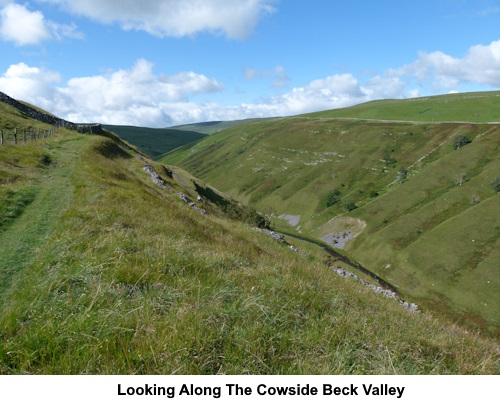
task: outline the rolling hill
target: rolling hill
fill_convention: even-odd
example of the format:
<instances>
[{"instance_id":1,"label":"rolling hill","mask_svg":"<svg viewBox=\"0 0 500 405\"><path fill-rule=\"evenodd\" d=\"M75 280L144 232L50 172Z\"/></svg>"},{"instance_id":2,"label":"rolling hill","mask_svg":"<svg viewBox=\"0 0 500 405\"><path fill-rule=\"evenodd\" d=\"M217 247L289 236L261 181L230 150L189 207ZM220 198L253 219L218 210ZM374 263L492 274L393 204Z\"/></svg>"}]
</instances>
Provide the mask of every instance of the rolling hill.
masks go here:
<instances>
[{"instance_id":1,"label":"rolling hill","mask_svg":"<svg viewBox=\"0 0 500 405\"><path fill-rule=\"evenodd\" d=\"M340 277L330 267L323 252L298 242L302 255L254 228L264 223L256 213L179 168L152 162L135 148L107 131L97 136L59 128L51 137L14 145L9 139L0 149L0 373L5 374L312 374L470 374L498 374L498 341L450 322L445 318L407 311L399 302L376 293L353 278ZM37 127L40 123L21 116L5 103L0 103L1 124L20 129ZM484 194L479 205L491 198Z\"/></svg>"},{"instance_id":2,"label":"rolling hill","mask_svg":"<svg viewBox=\"0 0 500 405\"><path fill-rule=\"evenodd\" d=\"M276 228L329 243L398 288L426 310L444 312L466 324L473 324L497 334L500 329L500 222L499 195L491 185L500 175L500 125L490 122L500 122L500 91L432 97L420 99L379 101L348 108L242 125L212 135L194 145L181 148L163 158L162 162L176 164L271 218Z\"/></svg>"}]
</instances>

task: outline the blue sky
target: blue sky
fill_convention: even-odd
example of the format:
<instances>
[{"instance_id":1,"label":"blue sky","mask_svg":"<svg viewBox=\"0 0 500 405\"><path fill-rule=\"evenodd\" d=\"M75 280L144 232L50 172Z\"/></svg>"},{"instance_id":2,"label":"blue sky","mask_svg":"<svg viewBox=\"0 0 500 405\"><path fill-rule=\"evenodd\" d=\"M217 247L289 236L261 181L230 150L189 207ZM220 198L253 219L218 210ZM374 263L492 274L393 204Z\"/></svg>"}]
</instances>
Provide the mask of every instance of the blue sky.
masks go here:
<instances>
[{"instance_id":1,"label":"blue sky","mask_svg":"<svg viewBox=\"0 0 500 405\"><path fill-rule=\"evenodd\" d=\"M38 105L64 118L79 122L96 122L161 127L191 122L288 115L347 106L375 99L416 97L453 92L495 90L500 88L500 0L423 0L419 1L369 0L326 1L318 0L162 0L44 0L24 1L0 0L0 90L12 96Z\"/></svg>"}]
</instances>

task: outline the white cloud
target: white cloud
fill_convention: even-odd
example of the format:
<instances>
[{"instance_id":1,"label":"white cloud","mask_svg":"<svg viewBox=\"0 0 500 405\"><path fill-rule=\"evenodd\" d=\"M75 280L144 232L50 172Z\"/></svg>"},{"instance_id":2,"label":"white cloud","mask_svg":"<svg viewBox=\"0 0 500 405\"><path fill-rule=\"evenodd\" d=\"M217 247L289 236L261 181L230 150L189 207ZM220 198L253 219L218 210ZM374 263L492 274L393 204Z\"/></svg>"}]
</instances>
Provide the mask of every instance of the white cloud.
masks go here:
<instances>
[{"instance_id":1,"label":"white cloud","mask_svg":"<svg viewBox=\"0 0 500 405\"><path fill-rule=\"evenodd\" d=\"M20 63L15 65L11 65L5 73L0 78L0 91L5 93L14 98L30 102L42 108L50 109L54 107L54 103L56 99L57 93L52 84L61 81L61 77L58 73L45 70L35 67L30 67L23 63Z\"/></svg>"},{"instance_id":2,"label":"white cloud","mask_svg":"<svg viewBox=\"0 0 500 405\"><path fill-rule=\"evenodd\" d=\"M181 72L172 76L153 74L153 64L140 58L131 69L117 71L104 75L74 78L69 80L64 87L53 86L62 79L59 74L28 66L23 63L12 65L0 78L0 91L16 98L31 102L57 115L75 122L99 122L113 124L154 126L165 126L174 122L169 114L175 114L177 108L193 110L193 104L188 102L189 97L196 94L204 94L220 91L224 88L222 83L201 74L190 72Z\"/></svg>"},{"instance_id":3,"label":"white cloud","mask_svg":"<svg viewBox=\"0 0 500 405\"><path fill-rule=\"evenodd\" d=\"M47 25L48 29L50 30L54 38L60 41L64 38L80 39L84 39L84 34L78 30L76 24L73 23L69 24L59 24L48 20Z\"/></svg>"},{"instance_id":4,"label":"white cloud","mask_svg":"<svg viewBox=\"0 0 500 405\"><path fill-rule=\"evenodd\" d=\"M54 86L61 78L59 74L23 64L11 65L5 74L0 77L0 90L14 97L34 103L64 118L77 122L98 122L114 124L153 126L157 127L196 121L245 118L250 116L261 117L288 115L330 108L342 107L367 100L370 96L366 90L361 88L357 80L350 74L336 75L314 81L303 87L295 88L288 93L265 100L260 103L225 106L214 103L197 104L188 100L192 95L217 92L223 90L223 85L215 79L191 72L183 72L170 76L153 74L153 64L140 58L131 69L120 70L104 75L74 78L69 80L64 86Z\"/></svg>"},{"instance_id":5,"label":"white cloud","mask_svg":"<svg viewBox=\"0 0 500 405\"><path fill-rule=\"evenodd\" d=\"M14 3L7 3L4 8L0 11L0 38L5 41L14 42L15 46L37 45L43 42L54 38L60 40L64 37L79 39L83 38L83 34L79 32L74 24L59 24L52 21L47 21L41 11L31 11L25 6Z\"/></svg>"},{"instance_id":6,"label":"white cloud","mask_svg":"<svg viewBox=\"0 0 500 405\"><path fill-rule=\"evenodd\" d=\"M258 70L248 67L244 69L243 73L243 77L247 80L251 80L256 79L261 77L261 73Z\"/></svg>"},{"instance_id":7,"label":"white cloud","mask_svg":"<svg viewBox=\"0 0 500 405\"><path fill-rule=\"evenodd\" d=\"M224 85L217 80L195 72L182 72L172 75L154 74L152 62L140 58L131 68L113 71L108 74L73 78L61 85L60 74L22 64L12 65L0 78L0 90L14 97L26 100L69 120L77 122L95 122L158 127L200 121L227 120L254 117L285 116L348 106L376 99L412 97L433 94L428 89L439 88L456 91L461 85L476 84L500 87L500 40L487 45L472 46L463 58L456 58L441 52L423 53L413 62L398 69L390 70L361 82L350 73L337 74L316 80L273 97L264 98L257 102L234 105L223 105L216 103L196 103L192 101L193 95L202 95L223 91ZM287 75L284 68L277 66L272 69L261 71L249 68L243 72L246 79L267 79L271 82Z\"/></svg>"},{"instance_id":8,"label":"white cloud","mask_svg":"<svg viewBox=\"0 0 500 405\"><path fill-rule=\"evenodd\" d=\"M243 71L243 77L245 80L264 79L272 79L271 87L284 88L289 86L290 79L287 74L285 68L282 66L278 65L271 69L259 70L249 67L245 68Z\"/></svg>"},{"instance_id":9,"label":"white cloud","mask_svg":"<svg viewBox=\"0 0 500 405\"><path fill-rule=\"evenodd\" d=\"M226 106L214 103L197 104L189 100L192 95L216 92L223 90L223 85L216 80L194 72L181 72L173 76L155 75L150 62L140 58L131 69L117 71L104 75L74 78L61 87L53 87L53 83L61 79L58 74L31 67L24 64L12 65L0 79L0 90L16 98L20 98L38 105L62 117L75 122L103 122L101 123L158 127L200 121L227 120L254 117L285 116L327 109L343 107L381 97L388 94L388 89L392 89L390 94L394 94L401 87L397 80L389 78L375 78L362 87L355 77L350 74L339 74L316 80L302 87L295 88L285 94L269 98L257 103L244 103L240 105Z\"/></svg>"},{"instance_id":10,"label":"white cloud","mask_svg":"<svg viewBox=\"0 0 500 405\"><path fill-rule=\"evenodd\" d=\"M420 53L418 59L413 62L398 69L392 69L388 71L388 75L394 77L413 77L425 84L429 84L436 91L455 88L461 83L470 83L500 87L500 39L488 45L478 45L472 46L463 58L455 58L440 51L429 53Z\"/></svg>"},{"instance_id":11,"label":"white cloud","mask_svg":"<svg viewBox=\"0 0 500 405\"><path fill-rule=\"evenodd\" d=\"M403 94L405 86L405 83L401 81L399 77L387 77L375 76L370 79L367 82L363 87L365 94L371 99L382 99L401 98Z\"/></svg>"},{"instance_id":12,"label":"white cloud","mask_svg":"<svg viewBox=\"0 0 500 405\"><path fill-rule=\"evenodd\" d=\"M76 14L88 17L103 23L119 23L125 30L141 30L160 37L170 36L175 37L189 36L204 31L224 33L231 38L245 38L250 34L263 15L270 14L276 10L271 5L276 0L173 0L143 0L139 1L131 0L43 0L62 5L64 9Z\"/></svg>"},{"instance_id":13,"label":"white cloud","mask_svg":"<svg viewBox=\"0 0 500 405\"><path fill-rule=\"evenodd\" d=\"M141 58L131 69L117 71L106 76L99 76L76 78L69 80L67 86L59 89L59 93L63 95L68 102L58 107L59 111L73 120L78 122L87 121L98 121L103 123L154 126L165 126L170 124L172 120L169 114L172 110L171 106L186 103L190 95L215 92L223 90L223 84L214 79L210 79L203 75L190 72L181 72L172 76L161 75L157 76L152 72L153 64Z\"/></svg>"},{"instance_id":14,"label":"white cloud","mask_svg":"<svg viewBox=\"0 0 500 405\"><path fill-rule=\"evenodd\" d=\"M38 11L31 12L24 6L12 3L5 6L0 13L0 35L4 40L14 42L17 46L30 45L35 45L51 38L50 31L47 29L43 14Z\"/></svg>"},{"instance_id":15,"label":"white cloud","mask_svg":"<svg viewBox=\"0 0 500 405\"><path fill-rule=\"evenodd\" d=\"M338 74L322 79L315 80L303 87L293 89L289 92L281 96L272 98L270 105L279 111L278 115L297 114L325 109L338 108L364 101L366 100L367 95L360 86L356 78L350 74Z\"/></svg>"}]
</instances>

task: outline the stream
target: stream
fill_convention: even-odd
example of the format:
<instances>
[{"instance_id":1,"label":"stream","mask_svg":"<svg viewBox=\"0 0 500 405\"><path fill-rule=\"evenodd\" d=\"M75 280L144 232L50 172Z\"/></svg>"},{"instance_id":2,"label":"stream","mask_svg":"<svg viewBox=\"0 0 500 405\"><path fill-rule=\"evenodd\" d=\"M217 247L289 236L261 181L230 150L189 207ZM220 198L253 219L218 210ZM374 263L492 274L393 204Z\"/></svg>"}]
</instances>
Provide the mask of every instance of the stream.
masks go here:
<instances>
[{"instance_id":1,"label":"stream","mask_svg":"<svg viewBox=\"0 0 500 405\"><path fill-rule=\"evenodd\" d=\"M340 261L356 269L369 277L377 282L382 288L395 292L400 299L403 297L397 289L397 288L387 282L360 264L353 261L349 258L336 251L332 248L326 244L306 237L289 233L285 231L279 230L278 232L290 237L291 237L316 245L320 247L324 250L332 257L336 260Z\"/></svg>"}]
</instances>

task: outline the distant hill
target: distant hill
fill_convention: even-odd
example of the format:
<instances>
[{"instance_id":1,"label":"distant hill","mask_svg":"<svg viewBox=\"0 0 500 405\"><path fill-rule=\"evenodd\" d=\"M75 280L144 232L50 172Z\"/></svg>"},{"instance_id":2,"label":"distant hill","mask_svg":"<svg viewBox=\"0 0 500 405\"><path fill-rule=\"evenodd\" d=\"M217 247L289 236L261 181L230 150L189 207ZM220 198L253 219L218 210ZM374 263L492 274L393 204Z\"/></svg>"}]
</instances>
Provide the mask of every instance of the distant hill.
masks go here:
<instances>
[{"instance_id":1,"label":"distant hill","mask_svg":"<svg viewBox=\"0 0 500 405\"><path fill-rule=\"evenodd\" d=\"M169 127L171 129L176 129L186 131L193 131L209 135L220 131L226 129L246 123L254 122L264 120L268 118L256 118L254 119L247 119L228 121L215 121L195 123Z\"/></svg>"},{"instance_id":2,"label":"distant hill","mask_svg":"<svg viewBox=\"0 0 500 405\"><path fill-rule=\"evenodd\" d=\"M378 101L349 108L245 124L214 134L187 148L181 148L161 159L165 163L174 163L268 216L277 228L328 242L334 247L341 248L352 257L387 281L397 286L425 308L449 312L458 320L500 331L500 196L492 185L500 175L500 124L464 123L470 121L500 122L500 92L489 92L438 96L424 99Z\"/></svg>"},{"instance_id":3,"label":"distant hill","mask_svg":"<svg viewBox=\"0 0 500 405\"><path fill-rule=\"evenodd\" d=\"M136 146L150 157L154 158L179 147L204 138L207 134L188 130L181 130L166 128L157 129L153 128L129 126L109 125L103 125L104 128L118 135L123 139Z\"/></svg>"}]
</instances>

